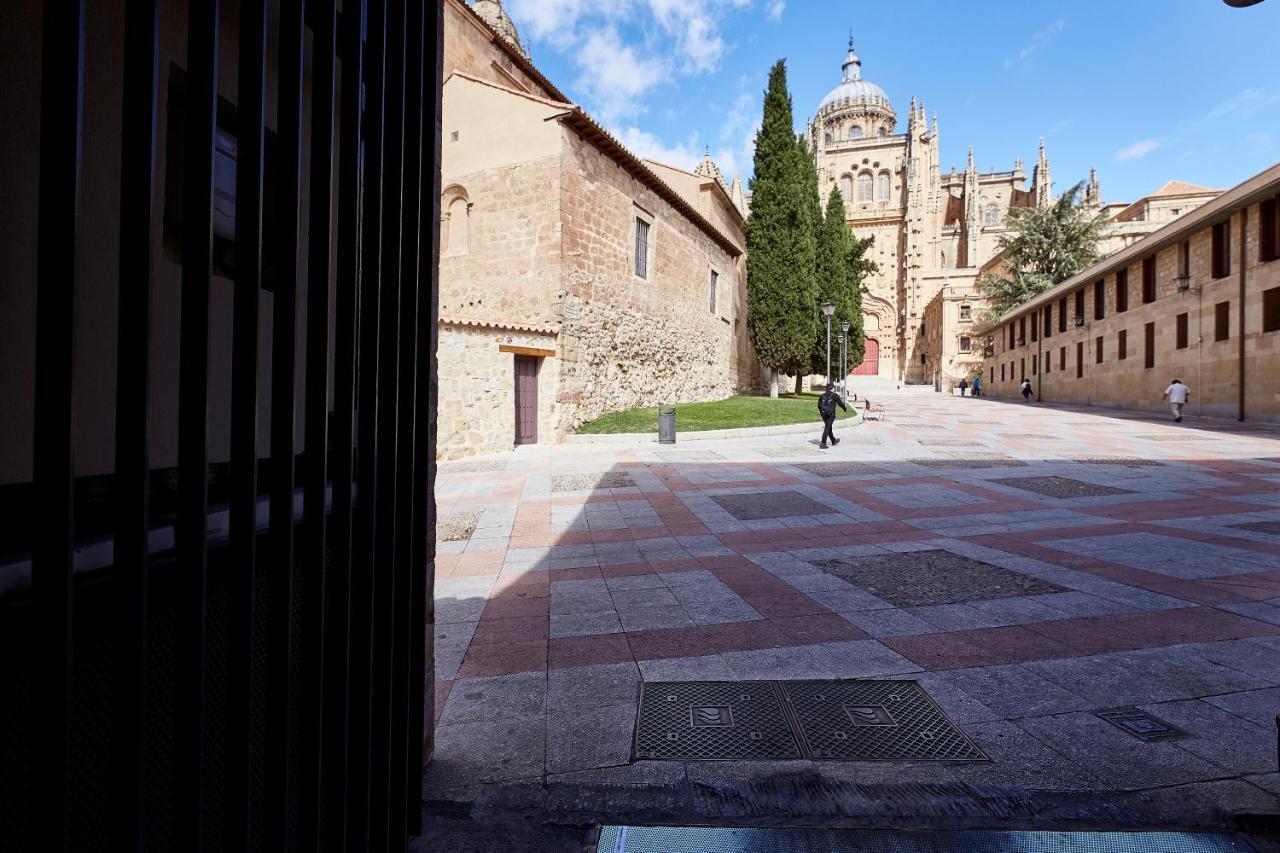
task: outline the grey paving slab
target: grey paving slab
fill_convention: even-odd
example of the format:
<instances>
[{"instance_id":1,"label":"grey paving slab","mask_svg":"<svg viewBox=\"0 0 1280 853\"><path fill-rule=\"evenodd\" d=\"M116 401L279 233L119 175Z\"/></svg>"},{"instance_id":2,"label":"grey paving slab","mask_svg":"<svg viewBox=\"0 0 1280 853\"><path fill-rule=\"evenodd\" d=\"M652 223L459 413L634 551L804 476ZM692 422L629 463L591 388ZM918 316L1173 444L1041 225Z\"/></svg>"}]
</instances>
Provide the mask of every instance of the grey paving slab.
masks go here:
<instances>
[{"instance_id":1,"label":"grey paving slab","mask_svg":"<svg viewBox=\"0 0 1280 853\"><path fill-rule=\"evenodd\" d=\"M886 609L843 611L839 611L842 617L874 638L917 635L937 632L936 626L902 609L890 608Z\"/></svg>"},{"instance_id":2,"label":"grey paving slab","mask_svg":"<svg viewBox=\"0 0 1280 853\"><path fill-rule=\"evenodd\" d=\"M601 608L584 612L558 613L553 612L550 616L549 636L553 639L579 636L618 633L623 631L622 623L614 608L601 606Z\"/></svg>"},{"instance_id":3,"label":"grey paving slab","mask_svg":"<svg viewBox=\"0 0 1280 853\"><path fill-rule=\"evenodd\" d=\"M754 680L783 679L810 679L835 677L833 673L810 653L810 647L793 647L766 650L729 652L721 655L736 678Z\"/></svg>"},{"instance_id":4,"label":"grey paving slab","mask_svg":"<svg viewBox=\"0 0 1280 853\"><path fill-rule=\"evenodd\" d=\"M1106 784L1091 768L1093 764L1089 757L1064 754L1051 748L1034 735L1012 721L994 720L965 724L964 730L991 759L991 763L967 763L949 768L951 773L959 779L972 785L1013 786L1039 790L1075 791L1095 789Z\"/></svg>"},{"instance_id":5,"label":"grey paving slab","mask_svg":"<svg viewBox=\"0 0 1280 853\"><path fill-rule=\"evenodd\" d=\"M869 678L920 672L921 667L876 640L867 639L811 645L799 647L822 668L838 678ZM803 676L787 676L793 678L799 678Z\"/></svg>"},{"instance_id":6,"label":"grey paving slab","mask_svg":"<svg viewBox=\"0 0 1280 853\"><path fill-rule=\"evenodd\" d=\"M681 606L659 605L640 605L618 610L618 616L625 631L631 632L675 628L693 627L695 623Z\"/></svg>"},{"instance_id":7,"label":"grey paving slab","mask_svg":"<svg viewBox=\"0 0 1280 853\"><path fill-rule=\"evenodd\" d=\"M1232 714L1208 702L1199 700L1183 701L1142 706L1144 710L1188 732L1192 736L1176 741L1177 745L1189 752L1218 765L1233 775L1268 772L1276 768L1275 720L1268 726L1262 726Z\"/></svg>"},{"instance_id":8,"label":"grey paving slab","mask_svg":"<svg viewBox=\"0 0 1280 853\"><path fill-rule=\"evenodd\" d=\"M641 677L639 666L632 662L548 670L547 676L547 709L549 713L562 713L591 708L635 702Z\"/></svg>"},{"instance_id":9,"label":"grey paving slab","mask_svg":"<svg viewBox=\"0 0 1280 853\"><path fill-rule=\"evenodd\" d=\"M944 675L948 682L990 709L1002 718L1011 719L1090 709L1094 707L1092 702L1058 686L1021 665L999 665L954 671Z\"/></svg>"},{"instance_id":10,"label":"grey paving slab","mask_svg":"<svg viewBox=\"0 0 1280 853\"><path fill-rule=\"evenodd\" d=\"M1280 710L1280 688L1265 688L1251 691L1245 691L1205 697L1205 701L1264 728L1275 725L1275 719Z\"/></svg>"},{"instance_id":11,"label":"grey paving slab","mask_svg":"<svg viewBox=\"0 0 1280 853\"><path fill-rule=\"evenodd\" d=\"M545 672L528 672L494 677L462 679L454 683L439 721L444 725L514 718L523 719L542 716L546 711L547 677Z\"/></svg>"},{"instance_id":12,"label":"grey paving slab","mask_svg":"<svg viewBox=\"0 0 1280 853\"><path fill-rule=\"evenodd\" d=\"M424 774L424 786L429 793L439 794L444 791L484 784L532 778L541 778L545 771L546 724L543 715L530 718L511 718L436 726L433 757Z\"/></svg>"},{"instance_id":13,"label":"grey paving slab","mask_svg":"<svg viewBox=\"0 0 1280 853\"><path fill-rule=\"evenodd\" d=\"M710 655L641 661L637 663L645 681L669 681L728 680L735 677L733 671L721 655Z\"/></svg>"},{"instance_id":14,"label":"grey paving slab","mask_svg":"<svg viewBox=\"0 0 1280 853\"><path fill-rule=\"evenodd\" d=\"M546 770L548 774L624 765L630 761L637 701L633 700L625 703L599 707L589 707L557 711L549 714L546 720Z\"/></svg>"}]
</instances>

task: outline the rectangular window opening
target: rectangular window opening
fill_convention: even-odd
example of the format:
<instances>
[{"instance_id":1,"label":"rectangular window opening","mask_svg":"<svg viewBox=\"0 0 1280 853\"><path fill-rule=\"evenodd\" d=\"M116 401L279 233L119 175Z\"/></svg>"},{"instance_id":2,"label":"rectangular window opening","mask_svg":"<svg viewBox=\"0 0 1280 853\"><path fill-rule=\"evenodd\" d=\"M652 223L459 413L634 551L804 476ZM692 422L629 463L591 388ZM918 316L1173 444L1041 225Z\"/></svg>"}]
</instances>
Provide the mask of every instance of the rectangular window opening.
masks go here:
<instances>
[{"instance_id":1,"label":"rectangular window opening","mask_svg":"<svg viewBox=\"0 0 1280 853\"><path fill-rule=\"evenodd\" d=\"M650 223L641 217L637 217L635 221L635 276L644 279L648 279L649 239Z\"/></svg>"},{"instance_id":2,"label":"rectangular window opening","mask_svg":"<svg viewBox=\"0 0 1280 853\"><path fill-rule=\"evenodd\" d=\"M1229 340L1230 336L1230 301L1225 301L1216 304L1214 310L1215 329L1214 336L1215 343Z\"/></svg>"},{"instance_id":3,"label":"rectangular window opening","mask_svg":"<svg viewBox=\"0 0 1280 853\"><path fill-rule=\"evenodd\" d=\"M1116 312L1121 313L1127 311L1128 307L1128 280L1127 269L1117 271L1116 276Z\"/></svg>"},{"instance_id":4,"label":"rectangular window opening","mask_svg":"<svg viewBox=\"0 0 1280 853\"><path fill-rule=\"evenodd\" d=\"M1155 367L1155 322L1145 324L1144 329L1144 367L1148 369Z\"/></svg>"},{"instance_id":5,"label":"rectangular window opening","mask_svg":"<svg viewBox=\"0 0 1280 853\"><path fill-rule=\"evenodd\" d=\"M1231 272L1231 224L1229 220L1212 225L1212 243L1211 258L1212 276L1216 279L1228 276Z\"/></svg>"},{"instance_id":6,"label":"rectangular window opening","mask_svg":"<svg viewBox=\"0 0 1280 853\"><path fill-rule=\"evenodd\" d=\"M1127 357L1127 330L1120 330L1117 335L1117 360L1125 360Z\"/></svg>"},{"instance_id":7,"label":"rectangular window opening","mask_svg":"<svg viewBox=\"0 0 1280 853\"><path fill-rule=\"evenodd\" d=\"M1142 300L1144 304L1154 302L1156 298L1156 259L1153 255L1143 259L1142 268Z\"/></svg>"},{"instance_id":8,"label":"rectangular window opening","mask_svg":"<svg viewBox=\"0 0 1280 853\"><path fill-rule=\"evenodd\" d=\"M1189 316L1186 312L1177 315L1175 319L1176 329L1176 349L1186 349L1189 345Z\"/></svg>"}]
</instances>

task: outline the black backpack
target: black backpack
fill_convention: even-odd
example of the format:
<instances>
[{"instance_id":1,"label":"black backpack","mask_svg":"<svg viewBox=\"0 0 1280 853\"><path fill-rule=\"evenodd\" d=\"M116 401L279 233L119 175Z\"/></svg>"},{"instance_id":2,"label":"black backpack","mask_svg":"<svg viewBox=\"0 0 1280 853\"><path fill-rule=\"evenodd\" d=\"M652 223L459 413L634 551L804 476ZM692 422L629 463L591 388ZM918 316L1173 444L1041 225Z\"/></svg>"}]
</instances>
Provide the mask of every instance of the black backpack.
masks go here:
<instances>
[{"instance_id":1,"label":"black backpack","mask_svg":"<svg viewBox=\"0 0 1280 853\"><path fill-rule=\"evenodd\" d=\"M824 417L834 417L836 407L833 392L828 391L821 396L818 402L818 407L820 414Z\"/></svg>"}]
</instances>

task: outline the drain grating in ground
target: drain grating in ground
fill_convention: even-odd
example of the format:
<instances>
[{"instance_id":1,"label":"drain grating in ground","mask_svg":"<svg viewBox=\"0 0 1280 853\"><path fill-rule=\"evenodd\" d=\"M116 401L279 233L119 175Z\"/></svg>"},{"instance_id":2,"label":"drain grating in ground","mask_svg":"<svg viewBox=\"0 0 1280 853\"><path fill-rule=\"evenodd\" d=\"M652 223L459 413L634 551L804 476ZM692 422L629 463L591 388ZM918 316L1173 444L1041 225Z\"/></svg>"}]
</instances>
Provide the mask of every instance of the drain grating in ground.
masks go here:
<instances>
[{"instance_id":1,"label":"drain grating in ground","mask_svg":"<svg viewBox=\"0 0 1280 853\"><path fill-rule=\"evenodd\" d=\"M556 492L634 487L635 483L628 472L611 472L557 475L552 478L551 491Z\"/></svg>"},{"instance_id":2,"label":"drain grating in ground","mask_svg":"<svg viewBox=\"0 0 1280 853\"><path fill-rule=\"evenodd\" d=\"M835 510L793 490L780 492L763 492L712 496L713 500L737 520L742 521L771 519L787 517L823 515L833 514Z\"/></svg>"},{"instance_id":3,"label":"drain grating in ground","mask_svg":"<svg viewBox=\"0 0 1280 853\"><path fill-rule=\"evenodd\" d=\"M735 759L782 760L802 758L801 748L782 708L779 695L772 682L762 681L737 682L647 682L643 684L635 734L635 758L640 759L730 760Z\"/></svg>"},{"instance_id":4,"label":"drain grating in ground","mask_svg":"<svg viewBox=\"0 0 1280 853\"><path fill-rule=\"evenodd\" d=\"M807 681L779 682L798 723L812 758L824 760L985 760L986 756L964 733L959 730L916 682L901 680L858 680L854 681Z\"/></svg>"},{"instance_id":5,"label":"drain grating in ground","mask_svg":"<svg viewBox=\"0 0 1280 853\"><path fill-rule=\"evenodd\" d=\"M481 511L475 511L442 515L437 518L437 540L443 542L464 541L469 539L474 532L481 515Z\"/></svg>"},{"instance_id":6,"label":"drain grating in ground","mask_svg":"<svg viewBox=\"0 0 1280 853\"><path fill-rule=\"evenodd\" d=\"M1280 535L1280 521L1259 521L1235 525L1231 525L1234 529L1238 529L1271 534Z\"/></svg>"},{"instance_id":7,"label":"drain grating in ground","mask_svg":"<svg viewBox=\"0 0 1280 853\"><path fill-rule=\"evenodd\" d=\"M828 478L859 475L876 475L885 474L884 470L873 466L858 462L820 462L818 463L794 463L793 467L798 468L808 473L821 477Z\"/></svg>"},{"instance_id":8,"label":"drain grating in ground","mask_svg":"<svg viewBox=\"0 0 1280 853\"><path fill-rule=\"evenodd\" d=\"M984 469L1002 467L1025 467L1026 463L1012 457L1004 456L960 454L956 456L925 457L909 459L911 463L926 467L953 470Z\"/></svg>"},{"instance_id":9,"label":"drain grating in ground","mask_svg":"<svg viewBox=\"0 0 1280 853\"><path fill-rule=\"evenodd\" d=\"M1062 499L1073 498L1133 494L1133 491L1057 476L1030 477L995 479L987 482L999 484L1049 497Z\"/></svg>"},{"instance_id":10,"label":"drain grating in ground","mask_svg":"<svg viewBox=\"0 0 1280 853\"><path fill-rule=\"evenodd\" d=\"M845 558L815 562L819 568L897 606L924 606L1063 592L1064 588L1050 582L943 550L938 549L880 556Z\"/></svg>"},{"instance_id":11,"label":"drain grating in ground","mask_svg":"<svg viewBox=\"0 0 1280 853\"><path fill-rule=\"evenodd\" d=\"M1136 707L1126 707L1096 712L1096 716L1114 725L1131 735L1146 742L1161 741L1187 737L1188 733L1165 721Z\"/></svg>"},{"instance_id":12,"label":"drain grating in ground","mask_svg":"<svg viewBox=\"0 0 1280 853\"><path fill-rule=\"evenodd\" d=\"M1083 457L1075 457L1072 461L1085 464L1108 465L1117 465L1129 467L1155 467L1164 466L1163 461L1134 457L1095 457L1085 456Z\"/></svg>"},{"instance_id":13,"label":"drain grating in ground","mask_svg":"<svg viewBox=\"0 0 1280 853\"><path fill-rule=\"evenodd\" d=\"M801 758L828 760L987 760L981 750L959 730L916 682L904 680L807 680L803 681L679 682L644 682L637 719L634 751L637 759L684 760L783 760Z\"/></svg>"},{"instance_id":14,"label":"drain grating in ground","mask_svg":"<svg viewBox=\"0 0 1280 853\"><path fill-rule=\"evenodd\" d=\"M737 851L741 853L939 853L1252 853L1254 848L1240 836L1215 833L1170 832L1028 831L911 831L846 829L715 827L624 826L607 825L601 828L597 853L703 853L707 851Z\"/></svg>"},{"instance_id":15,"label":"drain grating in ground","mask_svg":"<svg viewBox=\"0 0 1280 853\"><path fill-rule=\"evenodd\" d=\"M497 471L505 469L506 461L488 461L478 460L467 462L457 462L442 464L437 467L437 475L443 475Z\"/></svg>"},{"instance_id":16,"label":"drain grating in ground","mask_svg":"<svg viewBox=\"0 0 1280 853\"><path fill-rule=\"evenodd\" d=\"M689 451L658 451L656 455L664 462L683 462L716 461L722 460L726 457L716 452L708 450L693 450Z\"/></svg>"},{"instance_id":17,"label":"drain grating in ground","mask_svg":"<svg viewBox=\"0 0 1280 853\"><path fill-rule=\"evenodd\" d=\"M975 439L971 440L961 439L932 439L922 438L916 440L923 446L946 447L969 447L978 448L983 446L982 441Z\"/></svg>"}]
</instances>

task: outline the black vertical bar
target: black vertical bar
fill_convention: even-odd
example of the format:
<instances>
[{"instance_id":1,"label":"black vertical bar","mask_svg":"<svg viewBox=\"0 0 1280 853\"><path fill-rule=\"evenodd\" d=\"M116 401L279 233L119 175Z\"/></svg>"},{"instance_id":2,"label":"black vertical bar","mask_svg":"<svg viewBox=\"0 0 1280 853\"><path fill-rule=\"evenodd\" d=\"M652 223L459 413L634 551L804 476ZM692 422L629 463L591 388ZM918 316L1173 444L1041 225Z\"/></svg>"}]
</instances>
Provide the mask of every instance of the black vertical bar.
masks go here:
<instances>
[{"instance_id":1,"label":"black vertical bar","mask_svg":"<svg viewBox=\"0 0 1280 853\"><path fill-rule=\"evenodd\" d=\"M408 768L408 705L410 690L409 659L411 594L414 553L413 531L415 511L412 471L415 431L414 427L419 281L421 119L424 3L420 0L408 0L405 13L403 155L401 213L401 284L399 393L398 468L403 472L396 482L396 538L398 543L393 584L391 680L389 816L389 849L403 850L407 839L406 797Z\"/></svg>"},{"instance_id":2,"label":"black vertical bar","mask_svg":"<svg viewBox=\"0 0 1280 853\"><path fill-rule=\"evenodd\" d=\"M265 783L265 850L292 850L293 831L289 806L291 782L289 768L292 717L289 703L292 577L294 558L294 511L296 383L296 308L300 228L303 83L305 53L304 0L281 0L278 121L281 155L279 186L280 218L279 276L275 286L272 337L270 507L267 642L267 753L264 757Z\"/></svg>"},{"instance_id":3,"label":"black vertical bar","mask_svg":"<svg viewBox=\"0 0 1280 853\"><path fill-rule=\"evenodd\" d=\"M312 19L311 134L309 172L309 197L305 387L305 462L303 480L304 499L301 628L301 700L297 716L299 727L299 806L298 847L310 851L318 847L323 674L323 652L326 641L324 611L326 564L326 501L328 434L330 250L332 222L332 183L336 10L335 0L316 0Z\"/></svg>"},{"instance_id":4,"label":"black vertical bar","mask_svg":"<svg viewBox=\"0 0 1280 853\"><path fill-rule=\"evenodd\" d=\"M365 80L362 121L362 169L360 314L359 318L357 463L358 495L354 521L353 564L362 568L351 576L350 630L351 634L348 739L349 749L347 835L349 851L367 847L369 829L371 690L373 611L373 581L378 553L379 441L378 401L380 397L379 365L381 286L382 165L385 16L385 0L369 0L365 30Z\"/></svg>"},{"instance_id":5,"label":"black vertical bar","mask_svg":"<svg viewBox=\"0 0 1280 853\"><path fill-rule=\"evenodd\" d=\"M347 729L348 725L351 579L356 345L360 263L360 162L364 0L346 4L341 21L341 108L339 132L337 262L335 317L335 376L333 442L333 508L331 524L331 573L326 582L326 654L324 679L322 800L326 823L326 848L341 849L345 841L347 802Z\"/></svg>"},{"instance_id":6,"label":"black vertical bar","mask_svg":"<svg viewBox=\"0 0 1280 853\"><path fill-rule=\"evenodd\" d=\"M424 58L423 134L430 133L431 160L426 160L427 143L424 135L420 198L422 209L419 249L418 345L415 398L413 558L410 595L410 648L409 757L406 802L409 835L422 834L422 768L430 750L434 713L434 663L430 644L434 633L426 628L434 619L433 597L435 508L433 488L435 476L436 354L438 303L441 107L443 47L443 5L437 4L425 22L424 44L434 45L433 60L428 67Z\"/></svg>"},{"instance_id":7,"label":"black vertical bar","mask_svg":"<svg viewBox=\"0 0 1280 853\"><path fill-rule=\"evenodd\" d=\"M251 732L254 612L256 601L258 370L259 303L262 262L262 233L266 34L267 12L265 0L242 0L239 24L235 247L236 265L233 326L230 487L230 558L228 569L226 726L223 806L227 849L248 849L250 845L251 771Z\"/></svg>"},{"instance_id":8,"label":"black vertical bar","mask_svg":"<svg viewBox=\"0 0 1280 853\"><path fill-rule=\"evenodd\" d=\"M184 846L194 849L201 843L204 788L203 739L207 585L207 451L212 229L213 164L216 130L219 0L190 0L188 21L184 203L183 213L178 421L178 509L176 522L178 639L175 724L177 779L177 833Z\"/></svg>"},{"instance_id":9,"label":"black vertical bar","mask_svg":"<svg viewBox=\"0 0 1280 853\"><path fill-rule=\"evenodd\" d=\"M146 640L148 612L149 442L149 352L151 329L151 240L154 176L159 8L156 0L130 0L126 8L123 73L118 301L114 562L113 579L115 602L113 712L113 850L142 850L146 819L143 792Z\"/></svg>"},{"instance_id":10,"label":"black vertical bar","mask_svg":"<svg viewBox=\"0 0 1280 853\"><path fill-rule=\"evenodd\" d=\"M36 347L33 475L37 517L42 521L33 541L32 564L33 621L39 655L33 655L35 695L33 728L40 751L32 760L38 771L33 833L52 850L66 850L69 842L68 761L73 662L73 445L72 428L75 252L77 248L83 80L84 2L45 5L42 34L39 201L38 212Z\"/></svg>"},{"instance_id":11,"label":"black vertical bar","mask_svg":"<svg viewBox=\"0 0 1280 853\"><path fill-rule=\"evenodd\" d=\"M400 315L402 271L400 267L403 132L404 88L404 0L390 0L387 4L384 102L382 272L382 327L380 336L378 425L379 435L378 513L380 518L374 579L371 720L370 845L373 850L386 849L389 837L390 737L391 713L391 663L393 639L394 581L398 550L406 545L397 538L394 521L397 517L397 479L402 476L398 429L399 349L397 321Z\"/></svg>"}]
</instances>

